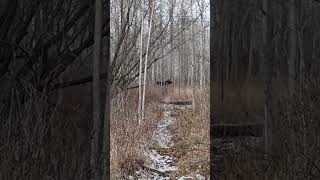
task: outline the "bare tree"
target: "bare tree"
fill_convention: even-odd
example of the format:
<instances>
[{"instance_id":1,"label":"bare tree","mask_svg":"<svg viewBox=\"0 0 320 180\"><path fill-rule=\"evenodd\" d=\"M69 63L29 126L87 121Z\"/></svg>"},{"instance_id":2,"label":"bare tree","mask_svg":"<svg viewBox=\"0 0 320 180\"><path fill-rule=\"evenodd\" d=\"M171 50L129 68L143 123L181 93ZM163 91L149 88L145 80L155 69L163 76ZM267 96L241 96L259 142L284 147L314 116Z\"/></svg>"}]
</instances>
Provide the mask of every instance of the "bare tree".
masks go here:
<instances>
[{"instance_id":1,"label":"bare tree","mask_svg":"<svg viewBox=\"0 0 320 180\"><path fill-rule=\"evenodd\" d=\"M194 47L194 40L193 36L194 38L193 30L194 32L193 25L193 0L190 0L191 16L191 48L192 66L191 64L192 68L191 79L192 89L192 93L193 109L194 112L195 108L195 92L196 94L195 89L195 57L193 56L195 56L194 52L195 54Z\"/></svg>"},{"instance_id":2,"label":"bare tree","mask_svg":"<svg viewBox=\"0 0 320 180\"><path fill-rule=\"evenodd\" d=\"M143 4L143 0L141 0L140 4L141 22L141 26L140 43L140 52L139 69L139 95L138 112L139 124L141 124L142 118L142 86L142 72L143 54L143 31L144 27L143 25L144 21Z\"/></svg>"},{"instance_id":3,"label":"bare tree","mask_svg":"<svg viewBox=\"0 0 320 180\"><path fill-rule=\"evenodd\" d=\"M144 68L144 78L143 82L144 82L142 98L142 112L141 110L142 117L142 121L144 118L145 103L146 87L146 83L147 67L148 59L149 47L151 35L152 24L153 20L154 8L155 2L153 1L150 2L151 6L151 12L149 22L149 26L147 42L146 48L146 52Z\"/></svg>"},{"instance_id":4,"label":"bare tree","mask_svg":"<svg viewBox=\"0 0 320 180\"><path fill-rule=\"evenodd\" d=\"M205 49L204 46L205 46L204 42L205 38L204 35L205 37L204 31L205 33L204 24L204 19L203 14L204 4L203 0L202 2L198 1L198 5L200 9L201 23L201 30L200 37L201 35L200 46L200 73L199 71L200 75L200 90L202 90L204 83L204 74L203 70L204 62Z\"/></svg>"}]
</instances>

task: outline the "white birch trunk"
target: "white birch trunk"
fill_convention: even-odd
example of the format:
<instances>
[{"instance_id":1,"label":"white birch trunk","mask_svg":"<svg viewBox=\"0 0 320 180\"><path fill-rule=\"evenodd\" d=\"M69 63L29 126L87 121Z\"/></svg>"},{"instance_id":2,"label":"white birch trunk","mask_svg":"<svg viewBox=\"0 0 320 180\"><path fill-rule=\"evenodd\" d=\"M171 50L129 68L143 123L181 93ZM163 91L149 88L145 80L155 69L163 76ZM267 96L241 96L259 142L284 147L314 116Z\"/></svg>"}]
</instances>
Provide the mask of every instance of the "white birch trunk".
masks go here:
<instances>
[{"instance_id":1,"label":"white birch trunk","mask_svg":"<svg viewBox=\"0 0 320 180\"><path fill-rule=\"evenodd\" d=\"M194 80L195 72L195 65L194 50L193 29L193 0L191 0L191 44L192 48L191 46L192 56L191 55L192 59L192 68L191 79L192 91L193 111L195 110L195 84Z\"/></svg>"},{"instance_id":2,"label":"white birch trunk","mask_svg":"<svg viewBox=\"0 0 320 180\"><path fill-rule=\"evenodd\" d=\"M200 37L201 35L200 46L200 90L202 90L204 82L203 71L203 63L204 59L203 61L204 55L204 31L203 18L203 14L201 11L201 30Z\"/></svg>"},{"instance_id":3,"label":"white birch trunk","mask_svg":"<svg viewBox=\"0 0 320 180\"><path fill-rule=\"evenodd\" d=\"M144 27L143 25L144 21L143 4L143 0L141 0L140 9L141 21L141 25L140 42L140 52L139 69L139 95L138 112L138 121L139 125L141 125L142 117L141 110L142 112L142 73L143 55L143 31Z\"/></svg>"},{"instance_id":4,"label":"white birch trunk","mask_svg":"<svg viewBox=\"0 0 320 180\"><path fill-rule=\"evenodd\" d=\"M145 82L146 82L147 67L149 48L150 41L151 35L151 31L153 19L154 7L153 7L155 3L154 2L150 2L154 4L152 5L151 9L151 13L149 25L148 38L147 40L146 53L144 68L144 82L142 98L142 109L141 114L142 112L142 116L141 120L145 119L144 118L145 102L146 86Z\"/></svg>"}]
</instances>

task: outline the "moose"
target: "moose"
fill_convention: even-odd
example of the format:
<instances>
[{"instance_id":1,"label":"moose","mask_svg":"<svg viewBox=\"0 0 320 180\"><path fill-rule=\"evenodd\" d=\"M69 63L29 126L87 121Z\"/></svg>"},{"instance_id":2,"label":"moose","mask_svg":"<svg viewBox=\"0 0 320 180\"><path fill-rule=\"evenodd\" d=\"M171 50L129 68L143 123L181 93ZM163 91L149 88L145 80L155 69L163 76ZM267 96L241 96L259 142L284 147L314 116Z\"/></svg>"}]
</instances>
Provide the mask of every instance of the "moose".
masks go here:
<instances>
[{"instance_id":1,"label":"moose","mask_svg":"<svg viewBox=\"0 0 320 180\"><path fill-rule=\"evenodd\" d=\"M157 80L156 85L162 86L166 86L174 83L170 80L165 80L167 81L158 81ZM126 88L129 90L130 89L134 89L140 87L138 86L135 86L131 87Z\"/></svg>"},{"instance_id":2,"label":"moose","mask_svg":"<svg viewBox=\"0 0 320 180\"><path fill-rule=\"evenodd\" d=\"M171 80L168 80L164 81L157 81L156 84L161 86L165 86L169 85L173 83Z\"/></svg>"}]
</instances>

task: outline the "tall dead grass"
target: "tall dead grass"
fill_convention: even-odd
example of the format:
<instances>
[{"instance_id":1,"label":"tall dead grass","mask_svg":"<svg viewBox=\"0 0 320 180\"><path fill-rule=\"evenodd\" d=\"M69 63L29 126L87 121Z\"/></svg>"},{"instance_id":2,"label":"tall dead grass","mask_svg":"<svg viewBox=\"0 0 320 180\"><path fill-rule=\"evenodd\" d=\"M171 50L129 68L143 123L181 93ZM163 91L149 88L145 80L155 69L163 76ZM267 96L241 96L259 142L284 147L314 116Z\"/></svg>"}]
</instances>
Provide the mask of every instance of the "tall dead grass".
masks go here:
<instances>
[{"instance_id":1,"label":"tall dead grass","mask_svg":"<svg viewBox=\"0 0 320 180\"><path fill-rule=\"evenodd\" d=\"M171 131L174 136L176 143L172 149L168 150L162 149L162 153L166 153L171 155L176 158L177 158L176 163L177 161L178 170L175 174L175 176L191 175L195 177L196 174L200 174L206 177L210 176L209 175L209 156L210 152L209 148L210 136L209 129L210 131L210 122L209 113L210 115L209 89L205 88L203 91L197 90L195 98L196 102L196 108L194 112L190 109L185 111L177 111L173 112L173 116L177 119L174 123L170 128ZM177 90L173 91L170 97L173 100L191 100L192 94L192 89L189 88L184 90L184 92L179 94Z\"/></svg>"},{"instance_id":2,"label":"tall dead grass","mask_svg":"<svg viewBox=\"0 0 320 180\"><path fill-rule=\"evenodd\" d=\"M152 134L161 118L161 112L158 106L162 95L160 88L148 88L146 93L145 114L145 120L141 126L138 125L137 113L138 105L138 91L134 90L129 91L127 94L121 94L117 97L113 99L112 105L111 124L111 179L123 179L129 175L133 175L136 170L138 170L139 165L143 164L145 159L143 153L151 142Z\"/></svg>"},{"instance_id":3,"label":"tall dead grass","mask_svg":"<svg viewBox=\"0 0 320 180\"><path fill-rule=\"evenodd\" d=\"M175 101L192 100L192 89L187 87L182 87L179 92L179 90L178 88L173 86L169 86L164 88L167 93L166 93L164 101L165 100Z\"/></svg>"},{"instance_id":4,"label":"tall dead grass","mask_svg":"<svg viewBox=\"0 0 320 180\"><path fill-rule=\"evenodd\" d=\"M222 108L217 104L213 104L213 110L219 109L218 110L220 114L219 115L218 121L222 123L257 123L264 118L264 105L265 101L264 90L264 82L261 80L239 81L235 81L229 80L224 82L223 95L223 103ZM276 99L281 99L287 96L288 92L285 84L287 83L282 80L275 80L271 83L275 91L271 95ZM216 82L212 82L212 86L211 87L212 91L218 90L218 86ZM221 97L212 97L214 99ZM221 118L220 115L224 115Z\"/></svg>"},{"instance_id":5,"label":"tall dead grass","mask_svg":"<svg viewBox=\"0 0 320 180\"><path fill-rule=\"evenodd\" d=\"M65 89L61 98L56 94L52 94L48 97L46 92L40 93L31 87L27 89L12 88L10 106L6 117L1 113L0 126L0 180L38 180L67 179L88 180L90 175L89 162L90 144L91 104L90 92L85 88ZM143 160L142 153L150 140L153 131L161 115L157 105L161 97L161 91L156 88L147 90L146 99L146 119L141 127L138 126L136 117L137 111L137 92L131 91L113 98L112 103L111 134L111 165L112 179L123 179L123 177L133 173L139 164Z\"/></svg>"},{"instance_id":6,"label":"tall dead grass","mask_svg":"<svg viewBox=\"0 0 320 180\"><path fill-rule=\"evenodd\" d=\"M258 180L262 179L281 180L311 180L320 179L320 134L319 130L320 126L320 112L318 108L320 105L320 92L319 81L314 81L308 82L306 81L298 96L290 99L285 96L280 97L274 96L273 103L273 130L272 139L273 139L271 152L265 154L265 152L252 149L241 153L240 158L229 158L224 160L226 169L222 172L221 179L226 179L231 180L235 179Z\"/></svg>"},{"instance_id":7,"label":"tall dead grass","mask_svg":"<svg viewBox=\"0 0 320 180\"><path fill-rule=\"evenodd\" d=\"M56 104L50 104L45 92L40 93L31 87L25 89L17 88L12 88L10 104L9 110L7 116L1 116L0 158L0 179L5 180L24 180L28 179L37 180L66 179L88 179L89 172L88 165L88 134L80 128L83 127L77 117L70 118L61 108L61 100ZM26 98L21 98L22 94Z\"/></svg>"}]
</instances>

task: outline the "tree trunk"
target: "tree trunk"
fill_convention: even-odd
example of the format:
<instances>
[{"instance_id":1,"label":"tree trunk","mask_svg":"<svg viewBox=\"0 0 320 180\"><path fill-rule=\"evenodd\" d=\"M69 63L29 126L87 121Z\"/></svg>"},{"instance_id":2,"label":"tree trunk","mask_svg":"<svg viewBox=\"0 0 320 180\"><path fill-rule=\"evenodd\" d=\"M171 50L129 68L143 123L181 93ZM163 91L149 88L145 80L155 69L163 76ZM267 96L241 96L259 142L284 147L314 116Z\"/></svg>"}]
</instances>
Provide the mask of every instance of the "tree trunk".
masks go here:
<instances>
[{"instance_id":1,"label":"tree trunk","mask_svg":"<svg viewBox=\"0 0 320 180\"><path fill-rule=\"evenodd\" d=\"M98 179L99 171L99 163L98 159L99 157L98 144L99 128L99 124L101 121L101 106L99 78L100 73L101 51L101 45L102 17L102 4L101 0L96 0L95 3L95 31L94 35L93 58L93 71L92 94L92 107L93 113L92 120L91 141L90 164L91 170L92 176L91 174L91 179Z\"/></svg>"},{"instance_id":2,"label":"tree trunk","mask_svg":"<svg viewBox=\"0 0 320 180\"><path fill-rule=\"evenodd\" d=\"M289 0L289 22L288 20L289 25L288 25L290 29L289 30L289 38L288 45L289 49L288 56L288 85L289 93L291 97L294 95L295 91L295 77L296 73L295 70L296 50L296 42L297 38L296 31L296 19L295 0Z\"/></svg>"},{"instance_id":3,"label":"tree trunk","mask_svg":"<svg viewBox=\"0 0 320 180\"><path fill-rule=\"evenodd\" d=\"M138 121L139 125L141 125L142 117L142 84L142 73L143 55L143 31L144 27L143 24L144 20L143 5L144 0L141 0L140 5L141 21L141 25L140 42L140 53L139 70L139 95L138 112Z\"/></svg>"},{"instance_id":4,"label":"tree trunk","mask_svg":"<svg viewBox=\"0 0 320 180\"><path fill-rule=\"evenodd\" d=\"M247 74L247 78L246 78L248 82L251 78L252 69L253 59L253 48L255 44L254 43L254 26L252 21L251 30L251 37L249 45L249 57L248 62L249 60L248 65Z\"/></svg>"},{"instance_id":5,"label":"tree trunk","mask_svg":"<svg viewBox=\"0 0 320 180\"><path fill-rule=\"evenodd\" d=\"M110 139L108 138L110 133L110 129L111 107L111 82L110 84L111 76L110 60L111 58L110 53L110 49L108 48L106 58L105 57L106 62L106 66L107 76L105 80L106 93L105 94L105 102L102 106L102 113L104 110L104 116L100 119L102 119L101 126L101 130L100 132L101 136L100 138L102 142L101 143L102 147L101 154L101 180L106 180L108 176L109 178L110 176L110 162L107 157L110 152ZM110 46L110 19L107 23L107 29L108 29L106 41L106 47L111 47ZM110 16L110 1L107 1L106 7L105 10L108 16ZM102 17L103 10L102 5L102 4L101 0L100 0L101 4L101 10L100 12Z\"/></svg>"},{"instance_id":6,"label":"tree trunk","mask_svg":"<svg viewBox=\"0 0 320 180\"><path fill-rule=\"evenodd\" d=\"M299 36L299 56L300 54L299 59L300 59L299 64L299 75L300 73L299 80L299 84L300 88L302 88L304 83L305 75L305 71L304 67L305 65L304 60L304 56L303 37L304 39L303 29L301 29L298 38ZM300 25L302 28L304 23L303 18L303 1L300 0L299 2L300 6L300 17L299 15L300 21Z\"/></svg>"},{"instance_id":7,"label":"tree trunk","mask_svg":"<svg viewBox=\"0 0 320 180\"><path fill-rule=\"evenodd\" d=\"M155 65L157 64L152 64L151 67L151 78L149 78L149 80L151 83L149 84L154 84L155 81L156 83L156 77L155 77L157 73L157 68L155 71Z\"/></svg>"},{"instance_id":8,"label":"tree trunk","mask_svg":"<svg viewBox=\"0 0 320 180\"><path fill-rule=\"evenodd\" d=\"M178 66L178 92L180 96L181 90L181 86L182 74L181 76L182 72L181 69L182 69L181 65L182 60L182 56L183 52L182 54L183 48L182 49L183 45L182 46L183 39L183 32L182 32L179 37L179 51L178 49L179 53ZM180 13L180 25L181 30L183 29L182 16L182 5L179 6L181 6Z\"/></svg>"},{"instance_id":9,"label":"tree trunk","mask_svg":"<svg viewBox=\"0 0 320 180\"><path fill-rule=\"evenodd\" d=\"M200 46L200 78L199 76L200 80L200 90L202 90L204 82L203 72L204 70L203 71L204 56L205 52L204 51L204 39L205 41L204 34L205 29L204 31L203 18L203 14L201 11L201 30L200 37L201 35ZM203 9L203 4L202 7Z\"/></svg>"},{"instance_id":10,"label":"tree trunk","mask_svg":"<svg viewBox=\"0 0 320 180\"><path fill-rule=\"evenodd\" d=\"M171 51L170 58L170 79L174 81L174 67L173 65L174 61L173 50L172 52L174 45L173 40L173 36L174 30L173 32L174 24L173 25L174 19L173 15L174 11L174 2L173 0L171 4L170 15L170 43L171 41L170 47Z\"/></svg>"},{"instance_id":11,"label":"tree trunk","mask_svg":"<svg viewBox=\"0 0 320 180\"><path fill-rule=\"evenodd\" d=\"M216 114L221 113L223 112L223 108L224 94L223 95L224 89L224 62L226 55L225 51L226 53L225 38L225 14L221 14L219 17L219 30L217 30L217 40L218 44L217 48L218 50L217 56L218 58L217 63L217 67L216 72L217 70L216 80L216 84L214 85L216 94L215 95L216 99L215 103L216 107L215 110ZM223 1L219 1L222 5L218 8L221 9L225 9L225 2Z\"/></svg>"},{"instance_id":12,"label":"tree trunk","mask_svg":"<svg viewBox=\"0 0 320 180\"><path fill-rule=\"evenodd\" d=\"M148 39L147 38L146 53L145 57L144 72L144 81L143 79L144 84L143 88L142 105L142 118L140 119L144 120L145 103L146 86L146 82L147 68L149 49L150 40L151 36L151 31L153 19L154 7L155 2L153 1L149 2L152 4L151 7L151 12L149 24Z\"/></svg>"},{"instance_id":13,"label":"tree trunk","mask_svg":"<svg viewBox=\"0 0 320 180\"><path fill-rule=\"evenodd\" d=\"M264 74L264 86L265 100L264 111L265 117L264 122L265 130L264 134L265 138L265 151L267 152L271 152L272 140L272 111L271 106L272 102L271 91L271 80L272 76L271 71L271 57L270 59L271 51L271 44L269 43L268 42L270 38L269 33L269 19L267 14L264 14L262 18L262 48L264 49L261 49L262 55ZM264 12L269 13L269 0L263 0L263 4L262 7Z\"/></svg>"},{"instance_id":14,"label":"tree trunk","mask_svg":"<svg viewBox=\"0 0 320 180\"><path fill-rule=\"evenodd\" d=\"M195 75L195 66L194 49L194 40L193 35L194 37L193 30L193 0L191 0L191 8L190 6L191 10L191 44L192 48L191 46L192 55L191 56L192 60L191 64L192 62L192 70L191 77L192 93L192 98L193 104L192 102L193 107L193 111L195 111L195 83L194 79Z\"/></svg>"}]
</instances>

